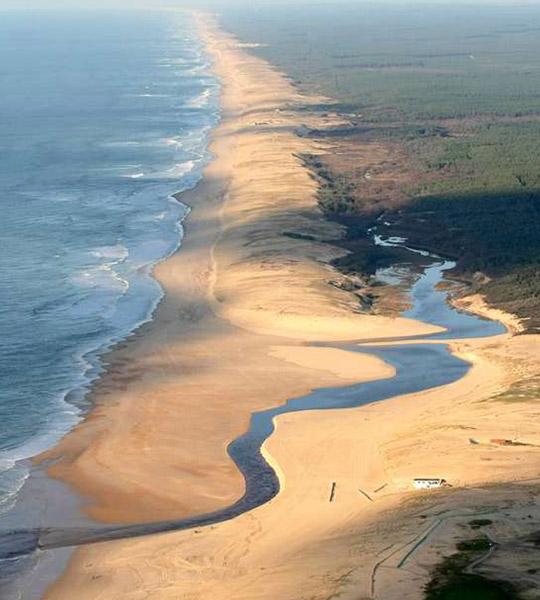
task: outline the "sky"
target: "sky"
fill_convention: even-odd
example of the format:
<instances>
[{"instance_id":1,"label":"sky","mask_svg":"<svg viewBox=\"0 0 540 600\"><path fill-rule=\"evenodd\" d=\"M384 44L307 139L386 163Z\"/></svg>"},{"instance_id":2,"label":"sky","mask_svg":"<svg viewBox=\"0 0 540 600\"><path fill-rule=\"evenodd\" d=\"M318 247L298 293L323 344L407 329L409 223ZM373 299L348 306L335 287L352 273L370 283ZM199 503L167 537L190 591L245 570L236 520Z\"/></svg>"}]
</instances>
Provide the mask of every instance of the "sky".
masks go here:
<instances>
[{"instance_id":1,"label":"sky","mask_svg":"<svg viewBox=\"0 0 540 600\"><path fill-rule=\"evenodd\" d=\"M366 3L405 4L469 4L522 5L540 4L540 0L287 0L163 0L0 0L0 8L97 8L101 7L116 8L130 8L189 7L206 7L213 6L225 9L228 5L240 5L244 3L253 6L254 2L258 4L282 4L286 6L290 4L313 4L330 3L334 4L347 3Z\"/></svg>"}]
</instances>

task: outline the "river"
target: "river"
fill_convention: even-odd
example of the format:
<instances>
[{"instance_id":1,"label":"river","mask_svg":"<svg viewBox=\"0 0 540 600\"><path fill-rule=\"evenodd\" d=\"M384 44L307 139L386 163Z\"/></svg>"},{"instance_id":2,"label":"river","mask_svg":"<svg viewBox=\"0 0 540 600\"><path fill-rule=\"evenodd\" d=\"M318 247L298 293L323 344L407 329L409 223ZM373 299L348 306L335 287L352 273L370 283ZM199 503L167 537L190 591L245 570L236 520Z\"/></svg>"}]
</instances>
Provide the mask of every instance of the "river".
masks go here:
<instances>
[{"instance_id":1,"label":"river","mask_svg":"<svg viewBox=\"0 0 540 600\"><path fill-rule=\"evenodd\" d=\"M216 511L185 519L119 526L100 526L94 525L71 528L49 528L43 527L0 532L0 561L34 560L48 550L73 547L94 542L142 536L160 532L183 530L222 522L234 518L271 500L279 491L279 480L272 466L267 463L261 452L262 445L274 431L274 420L277 416L292 412L313 410L351 408L452 383L463 377L471 365L451 353L447 341L451 339L462 339L500 335L507 331L502 324L457 310L448 303L448 291L439 286L446 272L455 264L428 253L410 248L410 252L421 252L430 263L409 289L410 307L402 315L445 328L444 332L407 339L396 340L387 345L375 345L373 340L361 340L325 345L349 351L376 355L396 369L396 375L392 378L342 387L316 389L307 395L289 400L285 404L252 414L249 430L229 445L229 454L245 478L246 486L244 495L232 505ZM375 235L375 241L381 245L405 246L405 240ZM378 275L383 279L389 274L381 271Z\"/></svg>"}]
</instances>

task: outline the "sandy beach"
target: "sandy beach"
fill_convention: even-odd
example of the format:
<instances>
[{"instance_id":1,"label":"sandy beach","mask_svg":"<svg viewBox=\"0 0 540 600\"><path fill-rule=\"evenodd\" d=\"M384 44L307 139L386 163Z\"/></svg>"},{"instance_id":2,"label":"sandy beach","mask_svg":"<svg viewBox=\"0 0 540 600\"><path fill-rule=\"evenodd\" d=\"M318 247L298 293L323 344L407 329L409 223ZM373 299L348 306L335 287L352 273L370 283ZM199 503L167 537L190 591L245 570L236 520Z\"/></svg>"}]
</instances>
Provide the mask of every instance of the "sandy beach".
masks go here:
<instances>
[{"instance_id":1,"label":"sandy beach","mask_svg":"<svg viewBox=\"0 0 540 600\"><path fill-rule=\"evenodd\" d=\"M306 341L385 337L437 331L432 327L401 318L372 317L353 313L358 303L356 297L327 283L338 275L327 263L344 252L323 240L340 238L341 228L323 218L316 205L316 186L296 154L317 149L314 143L294 135L303 120L287 107L306 101L273 68L243 53L232 39L218 32L206 21L200 26L223 84L223 122L214 135L211 150L215 157L196 190L181 197L192 209L185 223L185 237L179 252L156 268L155 274L166 293L153 322L110 355L108 372L92 394L96 407L87 419L45 458L60 458L50 473L68 482L89 499L88 514L103 522L128 522L180 516L221 507L242 493L243 482L226 453L226 445L245 430L250 413L320 387L392 375L390 370L376 359L356 354L343 363L337 350L304 348ZM303 240L284 236L284 231L308 234L322 241Z\"/></svg>"},{"instance_id":2,"label":"sandy beach","mask_svg":"<svg viewBox=\"0 0 540 600\"><path fill-rule=\"evenodd\" d=\"M328 264L344 251L331 243L344 234L339 225L326 220L317 206L317 186L298 155L326 152L324 143L295 134L304 125L329 126L332 118L297 110L321 100L301 96L285 77L265 62L249 54L210 17L198 15L198 26L222 85L222 122L212 137L212 160L199 187L180 198L191 207L181 249L154 271L166 294L152 321L108 356L108 371L91 394L95 408L79 426L42 459L55 459L48 473L68 483L85 498L85 511L95 520L108 523L142 522L197 514L228 505L242 494L244 481L227 454L227 445L246 430L251 413L319 388L392 377L394 369L374 356L306 345L311 341L381 339L436 332L438 328L402 318L360 314L355 295L328 283L341 276ZM279 475L281 491L271 502L232 521L201 529L91 545L76 550L64 575L46 593L47 600L143 599L326 599L339 594L341 598L419 598L437 554L426 543L420 560L398 563L443 510L449 521L440 530L449 541L456 532L449 518L489 504L494 514L504 505L511 519L520 520L523 502L532 514L540 508L531 502L540 454L540 436L535 425L537 410L531 401L511 403L496 400L510 385L540 372L538 336L514 336L520 324L506 314L493 315L480 299L472 299L467 308L508 321L511 333L495 338L450 342L453 352L473 365L465 377L450 385L356 409L288 414L276 418L276 431L264 446L264 454ZM411 478L438 474L453 482L453 489L425 495L411 491ZM524 439L528 446L507 449L489 443L492 438Z\"/></svg>"}]
</instances>

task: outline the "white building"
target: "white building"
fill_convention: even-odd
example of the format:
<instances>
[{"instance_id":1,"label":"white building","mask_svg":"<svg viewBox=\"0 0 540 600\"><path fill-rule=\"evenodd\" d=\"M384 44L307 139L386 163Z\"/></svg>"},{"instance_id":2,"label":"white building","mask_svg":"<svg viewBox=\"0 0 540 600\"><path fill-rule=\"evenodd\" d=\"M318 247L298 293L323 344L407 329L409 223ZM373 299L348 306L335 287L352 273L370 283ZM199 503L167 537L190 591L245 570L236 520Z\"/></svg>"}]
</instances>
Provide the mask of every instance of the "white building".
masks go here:
<instances>
[{"instance_id":1,"label":"white building","mask_svg":"<svg viewBox=\"0 0 540 600\"><path fill-rule=\"evenodd\" d=\"M441 478L415 478L413 481L414 488L419 490L428 489L433 489L448 486L446 480Z\"/></svg>"}]
</instances>

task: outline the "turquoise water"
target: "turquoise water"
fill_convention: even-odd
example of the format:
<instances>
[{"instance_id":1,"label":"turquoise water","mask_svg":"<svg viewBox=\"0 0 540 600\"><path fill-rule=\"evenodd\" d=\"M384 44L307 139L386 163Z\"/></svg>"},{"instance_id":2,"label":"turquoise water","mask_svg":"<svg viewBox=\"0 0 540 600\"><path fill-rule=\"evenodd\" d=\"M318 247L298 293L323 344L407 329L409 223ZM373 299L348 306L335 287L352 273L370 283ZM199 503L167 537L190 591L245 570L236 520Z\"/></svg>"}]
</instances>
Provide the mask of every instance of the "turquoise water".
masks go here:
<instances>
[{"instance_id":1,"label":"turquoise water","mask_svg":"<svg viewBox=\"0 0 540 600\"><path fill-rule=\"evenodd\" d=\"M0 82L0 197L2 250L0 260L0 513L11 508L28 473L25 460L52 444L81 418L89 385L100 372L99 353L149 319L163 292L150 274L152 266L177 248L182 236L181 221L188 209L170 195L194 186L207 159L208 132L218 120L218 84L208 72L208 62L189 16L183 13L134 11L112 12L0 11Z\"/></svg>"}]
</instances>

